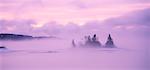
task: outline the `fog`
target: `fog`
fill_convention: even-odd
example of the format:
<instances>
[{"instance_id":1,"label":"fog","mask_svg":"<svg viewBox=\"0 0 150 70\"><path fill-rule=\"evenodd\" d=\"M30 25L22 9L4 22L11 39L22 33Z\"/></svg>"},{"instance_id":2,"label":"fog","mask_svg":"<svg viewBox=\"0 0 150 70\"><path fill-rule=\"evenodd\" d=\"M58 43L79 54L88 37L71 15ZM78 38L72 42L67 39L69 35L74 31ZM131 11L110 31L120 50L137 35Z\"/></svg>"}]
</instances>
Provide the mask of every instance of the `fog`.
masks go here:
<instances>
[{"instance_id":1,"label":"fog","mask_svg":"<svg viewBox=\"0 0 150 70\"><path fill-rule=\"evenodd\" d=\"M71 41L73 37L69 37L69 36L63 38L55 39L47 39L35 40L15 41L1 41L1 43L7 47L7 50L3 51L1 51L1 62L2 60L1 65L2 70L44 70L50 70L48 69L57 70L101 70L99 69L106 70L149 70L149 47L148 42L149 41L144 38L141 39L141 38L129 36L124 36L124 38L120 36L116 36L115 34L112 34L113 39L117 48L83 48L79 47L73 48ZM106 39L108 35L102 36L106 34L101 33L101 36L99 33L99 41L104 45ZM74 38L77 45L79 42L83 42L82 40L82 36L74 36Z\"/></svg>"},{"instance_id":2,"label":"fog","mask_svg":"<svg viewBox=\"0 0 150 70\"><path fill-rule=\"evenodd\" d=\"M0 28L1 33L13 33L29 35L36 36L53 36L57 38L42 39L38 40L33 40L11 41L0 41L2 46L4 46L8 49L1 50L0 48L0 65L1 70L149 70L150 64L150 50L150 46L149 41L150 43L150 36L149 38L150 33L149 20L150 17L148 11L149 13L150 9L147 9L143 10L132 12L126 15L113 18L104 21L92 20L94 21L89 21L84 25L80 26L74 23L71 23L64 26L59 24L56 22L51 21L41 27L37 28L34 28L31 26L37 23L31 20L8 20L10 21L4 20L0 20L1 25ZM94 36L92 35L97 34L97 38L98 37L100 42L104 45L107 39L109 33L112 37L115 44L117 48L85 48L79 47L80 43L84 43L84 36L88 36L89 35ZM72 45L72 40L74 40L77 47L74 48ZM126 16L129 15L131 16Z\"/></svg>"}]
</instances>

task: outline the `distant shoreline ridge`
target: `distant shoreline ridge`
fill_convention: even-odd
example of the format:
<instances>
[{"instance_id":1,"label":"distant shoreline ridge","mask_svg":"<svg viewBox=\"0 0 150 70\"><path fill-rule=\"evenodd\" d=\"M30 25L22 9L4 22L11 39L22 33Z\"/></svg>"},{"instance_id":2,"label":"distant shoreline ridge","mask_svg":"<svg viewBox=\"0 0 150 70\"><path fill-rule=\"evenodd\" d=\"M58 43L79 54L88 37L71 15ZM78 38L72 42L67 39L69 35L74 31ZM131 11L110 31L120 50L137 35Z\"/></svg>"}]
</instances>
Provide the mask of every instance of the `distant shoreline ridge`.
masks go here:
<instances>
[{"instance_id":1,"label":"distant shoreline ridge","mask_svg":"<svg viewBox=\"0 0 150 70\"><path fill-rule=\"evenodd\" d=\"M0 33L0 40L28 40L35 39L39 39L52 38L57 38L53 36L37 36L33 37L35 36L26 35L18 34L4 33Z\"/></svg>"}]
</instances>

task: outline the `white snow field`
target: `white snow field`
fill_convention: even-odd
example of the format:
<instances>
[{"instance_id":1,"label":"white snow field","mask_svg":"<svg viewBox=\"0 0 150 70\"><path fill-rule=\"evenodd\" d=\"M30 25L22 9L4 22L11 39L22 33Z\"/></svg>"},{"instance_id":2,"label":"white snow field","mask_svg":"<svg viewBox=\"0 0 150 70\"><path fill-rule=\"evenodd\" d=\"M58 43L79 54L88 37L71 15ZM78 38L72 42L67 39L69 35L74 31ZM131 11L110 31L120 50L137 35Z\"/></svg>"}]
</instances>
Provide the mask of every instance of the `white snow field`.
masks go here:
<instances>
[{"instance_id":1,"label":"white snow field","mask_svg":"<svg viewBox=\"0 0 150 70\"><path fill-rule=\"evenodd\" d=\"M0 70L149 70L149 57L148 50L145 45L140 46L140 45L136 47L136 49L133 49L133 47L135 48L135 45L131 44L130 46L118 46L118 48L75 48L71 47L71 43L70 40L56 39L51 39L53 40L46 39L48 40L41 40L21 41L4 41L3 44L4 45L7 47L7 50L1 51L0 54ZM2 59L3 57L3 61Z\"/></svg>"}]
</instances>

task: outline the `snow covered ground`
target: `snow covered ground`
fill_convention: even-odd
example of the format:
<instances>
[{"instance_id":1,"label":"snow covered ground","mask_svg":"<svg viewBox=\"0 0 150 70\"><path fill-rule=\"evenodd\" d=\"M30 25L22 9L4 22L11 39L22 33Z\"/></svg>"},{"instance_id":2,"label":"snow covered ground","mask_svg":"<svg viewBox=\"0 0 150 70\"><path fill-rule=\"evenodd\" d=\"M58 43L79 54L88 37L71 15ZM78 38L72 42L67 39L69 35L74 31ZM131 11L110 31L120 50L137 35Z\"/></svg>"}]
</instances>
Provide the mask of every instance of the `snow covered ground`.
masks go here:
<instances>
[{"instance_id":1,"label":"snow covered ground","mask_svg":"<svg viewBox=\"0 0 150 70\"><path fill-rule=\"evenodd\" d=\"M135 49L134 49L130 47L136 46L132 45L127 47L124 47L118 46L118 48L73 48L72 49L70 40L56 39L51 40L47 39L49 40L41 40L21 41L11 41L3 42L3 46L4 44L8 49L0 52L0 58L1 68L0 70L149 70L149 57L148 51L147 49L146 51L146 46L140 46L141 48ZM143 47L145 49L141 49ZM2 59L3 57L3 61Z\"/></svg>"}]
</instances>

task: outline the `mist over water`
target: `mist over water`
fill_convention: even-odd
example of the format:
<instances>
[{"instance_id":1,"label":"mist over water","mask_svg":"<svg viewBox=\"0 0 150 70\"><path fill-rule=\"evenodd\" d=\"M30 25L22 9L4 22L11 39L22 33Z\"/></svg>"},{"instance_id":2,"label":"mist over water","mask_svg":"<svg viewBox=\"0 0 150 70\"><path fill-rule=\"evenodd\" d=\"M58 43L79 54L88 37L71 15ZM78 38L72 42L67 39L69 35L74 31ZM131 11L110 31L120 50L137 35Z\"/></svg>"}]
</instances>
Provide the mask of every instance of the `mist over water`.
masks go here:
<instances>
[{"instance_id":1,"label":"mist over water","mask_svg":"<svg viewBox=\"0 0 150 70\"><path fill-rule=\"evenodd\" d=\"M63 37L65 38L55 39L47 39L35 40L15 41L1 41L3 45L4 45L9 49L4 52L6 53L1 53L1 61L3 57L3 62L1 66L2 70L49 70L49 69L56 70L82 70L101 70L99 69L106 70L149 70L149 50L148 39L147 42L145 38L142 39L137 37L132 37L126 36L122 37L116 36L112 34L113 39L117 48L80 48L82 47L73 48L72 44L71 43L72 37L66 36ZM99 36L99 38L100 42L104 45L107 36L103 37L102 34L97 36ZM82 37L78 36L74 36L75 41L78 45L78 42L82 42Z\"/></svg>"},{"instance_id":2,"label":"mist over water","mask_svg":"<svg viewBox=\"0 0 150 70\"><path fill-rule=\"evenodd\" d=\"M11 41L0 41L0 46L4 46L7 48L5 49L0 49L0 70L149 70L150 68L150 29L149 25L150 21L149 20L150 16L149 11L150 13L150 8L148 7L149 8L139 9L121 16L108 19L104 21L95 20L91 21L85 21L84 25L77 25L83 23L74 23L73 21L70 23L65 25L61 25L55 21L48 21L48 23L38 24L42 22L39 22L34 20L18 19L6 20L8 19L0 19L0 33L13 33L26 35L39 36L53 36L57 38L53 38L34 40ZM87 36L94 36L92 35L96 34L99 40L104 47L105 42L106 43L108 35L111 34L113 40L116 47L117 48L93 48L95 47L90 48L86 48L80 47L80 44L84 43L84 37ZM79 11L83 11L86 9L90 10L86 4L80 6L85 9L82 10L80 9ZM89 16L93 13L97 16L96 12L90 12L84 14L84 15L88 14ZM77 46L78 47L73 47L72 44L72 40L75 40L74 41ZM76 14L75 15L71 15L72 13L70 14L72 18L78 13L76 13L78 11L74 11ZM82 15L79 15L84 13L82 12L78 15L80 21L81 16ZM65 16L68 18L69 17L68 21L71 21L69 16ZM64 21L63 17L59 18ZM73 10L69 10L68 12L72 12ZM60 11L56 9L56 11L60 12ZM56 17L61 15L58 14ZM108 16L110 14L110 10L109 12ZM46 14L45 13L43 12L45 16ZM33 12L35 13L35 9ZM7 2L6 5L8 5Z\"/></svg>"}]
</instances>

